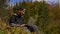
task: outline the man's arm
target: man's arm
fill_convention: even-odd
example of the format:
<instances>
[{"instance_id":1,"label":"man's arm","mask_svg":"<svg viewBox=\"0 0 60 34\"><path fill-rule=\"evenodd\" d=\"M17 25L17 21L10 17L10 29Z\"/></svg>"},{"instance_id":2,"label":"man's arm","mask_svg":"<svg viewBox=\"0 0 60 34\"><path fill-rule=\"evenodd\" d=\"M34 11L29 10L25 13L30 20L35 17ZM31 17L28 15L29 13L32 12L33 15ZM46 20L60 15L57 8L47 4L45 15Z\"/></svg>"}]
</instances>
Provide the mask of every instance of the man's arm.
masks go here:
<instances>
[{"instance_id":1,"label":"man's arm","mask_svg":"<svg viewBox=\"0 0 60 34\"><path fill-rule=\"evenodd\" d=\"M12 25L12 23L15 23L16 19L15 15L14 17L13 15L10 19L9 25Z\"/></svg>"}]
</instances>

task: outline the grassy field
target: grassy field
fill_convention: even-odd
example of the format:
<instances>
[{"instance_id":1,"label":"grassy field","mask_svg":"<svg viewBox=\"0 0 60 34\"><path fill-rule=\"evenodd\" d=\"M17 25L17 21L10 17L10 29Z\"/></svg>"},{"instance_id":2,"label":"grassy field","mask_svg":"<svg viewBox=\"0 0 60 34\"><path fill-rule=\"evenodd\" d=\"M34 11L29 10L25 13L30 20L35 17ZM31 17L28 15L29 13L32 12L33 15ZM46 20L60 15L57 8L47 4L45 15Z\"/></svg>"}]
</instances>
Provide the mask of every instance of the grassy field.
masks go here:
<instances>
[{"instance_id":1,"label":"grassy field","mask_svg":"<svg viewBox=\"0 0 60 34\"><path fill-rule=\"evenodd\" d=\"M29 31L26 29L22 27L23 28L19 27L9 27L5 22L1 21L0 22L0 34L30 34L30 31ZM32 31L32 34L36 34L37 33L33 33Z\"/></svg>"}]
</instances>

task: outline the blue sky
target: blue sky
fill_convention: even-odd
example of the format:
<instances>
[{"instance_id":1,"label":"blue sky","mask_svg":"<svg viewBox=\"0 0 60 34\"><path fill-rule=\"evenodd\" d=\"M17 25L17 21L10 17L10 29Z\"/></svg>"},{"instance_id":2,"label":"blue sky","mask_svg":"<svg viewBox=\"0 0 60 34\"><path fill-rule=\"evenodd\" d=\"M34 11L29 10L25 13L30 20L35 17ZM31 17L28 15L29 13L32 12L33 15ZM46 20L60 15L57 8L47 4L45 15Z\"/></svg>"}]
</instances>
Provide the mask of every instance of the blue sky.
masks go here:
<instances>
[{"instance_id":1,"label":"blue sky","mask_svg":"<svg viewBox=\"0 0 60 34\"><path fill-rule=\"evenodd\" d=\"M21 2L19 1L24 1L22 0L11 0L10 2L10 6L11 4L14 5L16 5L14 4ZM50 1L54 3L58 0L44 0L46 1ZM37 0L37 1L41 1L39 0ZM32 0L34 1L36 1L34 0Z\"/></svg>"},{"instance_id":2,"label":"blue sky","mask_svg":"<svg viewBox=\"0 0 60 34\"><path fill-rule=\"evenodd\" d=\"M10 3L10 4L14 4L13 5L17 3L19 3L20 0L11 0Z\"/></svg>"}]
</instances>

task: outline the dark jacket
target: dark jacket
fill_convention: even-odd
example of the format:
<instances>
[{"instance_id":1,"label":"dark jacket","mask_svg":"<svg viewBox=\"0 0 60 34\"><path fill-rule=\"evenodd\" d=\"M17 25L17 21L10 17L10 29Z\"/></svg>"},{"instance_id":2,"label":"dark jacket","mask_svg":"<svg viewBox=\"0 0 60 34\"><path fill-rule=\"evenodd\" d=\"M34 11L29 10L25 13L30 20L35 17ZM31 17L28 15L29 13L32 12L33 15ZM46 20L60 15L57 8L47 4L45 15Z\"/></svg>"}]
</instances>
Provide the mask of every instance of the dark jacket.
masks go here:
<instances>
[{"instance_id":1,"label":"dark jacket","mask_svg":"<svg viewBox=\"0 0 60 34\"><path fill-rule=\"evenodd\" d=\"M14 14L11 18L9 24L10 25L17 24L21 25L22 24L24 23L24 19L22 15ZM12 23L13 23L14 24L12 24Z\"/></svg>"}]
</instances>

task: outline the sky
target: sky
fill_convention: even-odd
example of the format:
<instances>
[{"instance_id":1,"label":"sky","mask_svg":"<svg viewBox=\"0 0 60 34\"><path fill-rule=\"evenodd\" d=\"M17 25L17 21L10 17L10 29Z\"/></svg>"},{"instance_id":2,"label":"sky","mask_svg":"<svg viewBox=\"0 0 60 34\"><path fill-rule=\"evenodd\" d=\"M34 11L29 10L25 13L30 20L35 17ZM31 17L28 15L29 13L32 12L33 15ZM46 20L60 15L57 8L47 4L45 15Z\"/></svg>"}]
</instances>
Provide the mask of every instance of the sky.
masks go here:
<instances>
[{"instance_id":1,"label":"sky","mask_svg":"<svg viewBox=\"0 0 60 34\"><path fill-rule=\"evenodd\" d=\"M21 2L19 1L24 1L22 0L11 0L10 2L10 6L11 4L14 5L16 5L14 4ZM55 3L58 1L56 0L44 0L50 2ZM42 0L38 0L36 1L40 1ZM31 0L33 1L34 1L36 0ZM29 1L30 1L30 0L29 0Z\"/></svg>"}]
</instances>

